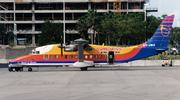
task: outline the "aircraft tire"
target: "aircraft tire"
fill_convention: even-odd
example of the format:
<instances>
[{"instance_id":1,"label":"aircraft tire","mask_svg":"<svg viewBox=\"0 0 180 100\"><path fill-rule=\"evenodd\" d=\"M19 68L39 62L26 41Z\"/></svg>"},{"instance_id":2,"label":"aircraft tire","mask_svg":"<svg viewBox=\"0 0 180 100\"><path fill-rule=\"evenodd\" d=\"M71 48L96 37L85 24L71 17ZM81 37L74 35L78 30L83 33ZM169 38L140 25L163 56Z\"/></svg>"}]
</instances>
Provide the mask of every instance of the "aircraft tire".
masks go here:
<instances>
[{"instance_id":1,"label":"aircraft tire","mask_svg":"<svg viewBox=\"0 0 180 100\"><path fill-rule=\"evenodd\" d=\"M12 68L12 72L15 72L17 70L14 68Z\"/></svg>"},{"instance_id":2,"label":"aircraft tire","mask_svg":"<svg viewBox=\"0 0 180 100\"><path fill-rule=\"evenodd\" d=\"M20 68L19 71L22 72L23 70L23 68Z\"/></svg>"},{"instance_id":3,"label":"aircraft tire","mask_svg":"<svg viewBox=\"0 0 180 100\"><path fill-rule=\"evenodd\" d=\"M81 67L81 69L80 67L81 71L87 71L88 67Z\"/></svg>"},{"instance_id":4,"label":"aircraft tire","mask_svg":"<svg viewBox=\"0 0 180 100\"><path fill-rule=\"evenodd\" d=\"M173 53L173 55L176 55L177 54L174 50Z\"/></svg>"},{"instance_id":5,"label":"aircraft tire","mask_svg":"<svg viewBox=\"0 0 180 100\"><path fill-rule=\"evenodd\" d=\"M19 68L14 68L16 69L14 70L18 72L19 70Z\"/></svg>"},{"instance_id":6,"label":"aircraft tire","mask_svg":"<svg viewBox=\"0 0 180 100\"><path fill-rule=\"evenodd\" d=\"M32 70L32 68L28 68L28 71L31 72Z\"/></svg>"},{"instance_id":7,"label":"aircraft tire","mask_svg":"<svg viewBox=\"0 0 180 100\"><path fill-rule=\"evenodd\" d=\"M9 69L9 72L13 71L11 70L13 69Z\"/></svg>"}]
</instances>

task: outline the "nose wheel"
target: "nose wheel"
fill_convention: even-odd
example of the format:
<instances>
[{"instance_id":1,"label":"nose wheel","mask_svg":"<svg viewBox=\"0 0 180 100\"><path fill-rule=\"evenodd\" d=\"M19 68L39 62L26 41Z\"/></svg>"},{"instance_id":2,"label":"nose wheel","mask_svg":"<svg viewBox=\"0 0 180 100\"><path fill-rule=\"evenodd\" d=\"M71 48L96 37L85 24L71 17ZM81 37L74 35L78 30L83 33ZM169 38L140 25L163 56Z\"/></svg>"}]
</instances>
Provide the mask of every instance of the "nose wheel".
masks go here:
<instances>
[{"instance_id":1,"label":"nose wheel","mask_svg":"<svg viewBox=\"0 0 180 100\"><path fill-rule=\"evenodd\" d=\"M23 67L13 67L8 69L10 70L8 71L13 72L18 72L18 71L22 72L23 71Z\"/></svg>"}]
</instances>

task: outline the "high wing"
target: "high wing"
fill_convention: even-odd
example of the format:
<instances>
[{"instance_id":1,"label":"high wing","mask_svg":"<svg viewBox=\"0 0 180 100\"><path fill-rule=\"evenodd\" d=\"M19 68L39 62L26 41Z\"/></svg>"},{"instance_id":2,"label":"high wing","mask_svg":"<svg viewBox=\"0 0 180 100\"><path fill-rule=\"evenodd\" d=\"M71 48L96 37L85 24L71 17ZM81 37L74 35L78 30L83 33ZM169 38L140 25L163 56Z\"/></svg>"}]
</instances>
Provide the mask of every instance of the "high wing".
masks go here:
<instances>
[{"instance_id":1,"label":"high wing","mask_svg":"<svg viewBox=\"0 0 180 100\"><path fill-rule=\"evenodd\" d=\"M93 45L89 44L86 40L80 39L76 39L74 44L66 45L59 44L45 45L47 46L38 47L32 50L33 54L26 55L13 59L9 64L9 71L22 70L24 66L28 66L55 65L72 65L72 67L78 67L82 70L87 70L88 67L93 66L99 64L99 65L103 64L107 64L111 61L108 59L112 57L111 62L116 63L122 63L136 60L144 58L151 56L156 55L168 49L167 45L168 45L169 40L173 22L174 18L174 16L166 16L162 22L157 29L153 36L146 42L135 46L127 47L104 46L102 45Z\"/></svg>"}]
</instances>

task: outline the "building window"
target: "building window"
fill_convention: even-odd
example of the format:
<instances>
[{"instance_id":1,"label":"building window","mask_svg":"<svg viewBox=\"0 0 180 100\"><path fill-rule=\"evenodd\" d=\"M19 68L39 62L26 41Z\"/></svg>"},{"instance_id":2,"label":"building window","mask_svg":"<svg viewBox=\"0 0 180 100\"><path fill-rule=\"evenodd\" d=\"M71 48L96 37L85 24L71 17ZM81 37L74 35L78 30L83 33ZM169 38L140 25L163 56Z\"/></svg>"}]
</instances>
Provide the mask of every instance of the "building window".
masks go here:
<instances>
[{"instance_id":1,"label":"building window","mask_svg":"<svg viewBox=\"0 0 180 100\"><path fill-rule=\"evenodd\" d=\"M71 60L73 57L73 55L70 55Z\"/></svg>"},{"instance_id":2,"label":"building window","mask_svg":"<svg viewBox=\"0 0 180 100\"><path fill-rule=\"evenodd\" d=\"M76 54L75 56L76 60L78 57Z\"/></svg>"},{"instance_id":3,"label":"building window","mask_svg":"<svg viewBox=\"0 0 180 100\"><path fill-rule=\"evenodd\" d=\"M95 56L96 60L98 57L96 54Z\"/></svg>"},{"instance_id":4,"label":"building window","mask_svg":"<svg viewBox=\"0 0 180 100\"><path fill-rule=\"evenodd\" d=\"M48 55L45 55L45 59L48 59Z\"/></svg>"},{"instance_id":5,"label":"building window","mask_svg":"<svg viewBox=\"0 0 180 100\"><path fill-rule=\"evenodd\" d=\"M94 56L90 55L90 59L94 58L92 57Z\"/></svg>"},{"instance_id":6,"label":"building window","mask_svg":"<svg viewBox=\"0 0 180 100\"><path fill-rule=\"evenodd\" d=\"M69 56L65 55L65 59L69 58L67 57Z\"/></svg>"},{"instance_id":7,"label":"building window","mask_svg":"<svg viewBox=\"0 0 180 100\"><path fill-rule=\"evenodd\" d=\"M55 59L58 59L58 55L55 55Z\"/></svg>"},{"instance_id":8,"label":"building window","mask_svg":"<svg viewBox=\"0 0 180 100\"><path fill-rule=\"evenodd\" d=\"M88 59L88 55L85 55L85 59Z\"/></svg>"},{"instance_id":9,"label":"building window","mask_svg":"<svg viewBox=\"0 0 180 100\"><path fill-rule=\"evenodd\" d=\"M50 55L50 59L53 59L53 55Z\"/></svg>"}]
</instances>

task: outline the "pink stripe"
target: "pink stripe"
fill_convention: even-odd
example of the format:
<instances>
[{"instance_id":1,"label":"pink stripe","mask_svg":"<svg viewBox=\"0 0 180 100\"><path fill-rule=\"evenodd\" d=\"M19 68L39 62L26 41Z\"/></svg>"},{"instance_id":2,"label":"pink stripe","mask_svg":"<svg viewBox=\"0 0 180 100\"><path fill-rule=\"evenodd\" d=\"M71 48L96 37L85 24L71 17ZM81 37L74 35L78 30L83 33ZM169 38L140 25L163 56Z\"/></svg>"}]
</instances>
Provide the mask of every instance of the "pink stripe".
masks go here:
<instances>
[{"instance_id":1,"label":"pink stripe","mask_svg":"<svg viewBox=\"0 0 180 100\"><path fill-rule=\"evenodd\" d=\"M173 23L173 21L164 21L161 23Z\"/></svg>"},{"instance_id":2,"label":"pink stripe","mask_svg":"<svg viewBox=\"0 0 180 100\"><path fill-rule=\"evenodd\" d=\"M35 60L29 59L23 59L19 60L13 60L10 62L30 62L43 61L78 61L78 59L33 59ZM102 59L104 58L100 59L101 58L97 59L85 59L83 60L96 61L103 61L108 59Z\"/></svg>"},{"instance_id":3,"label":"pink stripe","mask_svg":"<svg viewBox=\"0 0 180 100\"><path fill-rule=\"evenodd\" d=\"M151 41L170 41L168 40L148 40Z\"/></svg>"},{"instance_id":4,"label":"pink stripe","mask_svg":"<svg viewBox=\"0 0 180 100\"><path fill-rule=\"evenodd\" d=\"M165 18L165 20L170 19L174 19L174 17L172 18Z\"/></svg>"},{"instance_id":5,"label":"pink stripe","mask_svg":"<svg viewBox=\"0 0 180 100\"><path fill-rule=\"evenodd\" d=\"M137 56L137 54L141 49L142 48L138 48L138 50L132 55L128 57L124 58L115 59L115 61L124 60L130 59L131 58L135 56L136 54Z\"/></svg>"},{"instance_id":6,"label":"pink stripe","mask_svg":"<svg viewBox=\"0 0 180 100\"><path fill-rule=\"evenodd\" d=\"M28 62L35 61L77 61L79 59L33 59L35 60L29 59L22 59L18 60L14 60L13 62L17 62L28 61Z\"/></svg>"}]
</instances>

